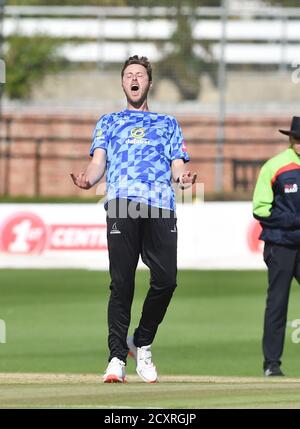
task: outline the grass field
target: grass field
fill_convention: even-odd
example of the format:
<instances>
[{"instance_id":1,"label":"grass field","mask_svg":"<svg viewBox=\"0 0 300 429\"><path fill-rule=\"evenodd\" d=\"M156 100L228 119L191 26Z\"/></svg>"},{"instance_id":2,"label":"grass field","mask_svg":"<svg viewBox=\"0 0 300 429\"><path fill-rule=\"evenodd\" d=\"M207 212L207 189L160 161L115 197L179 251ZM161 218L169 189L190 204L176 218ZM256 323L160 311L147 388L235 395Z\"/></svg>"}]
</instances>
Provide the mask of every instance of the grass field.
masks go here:
<instances>
[{"instance_id":1,"label":"grass field","mask_svg":"<svg viewBox=\"0 0 300 429\"><path fill-rule=\"evenodd\" d=\"M258 271L180 271L178 278L178 286L164 322L159 329L153 348L154 359L159 371L160 381L157 385L148 385L139 381L135 374L133 362L129 359L127 367L128 383L123 385L102 385L101 375L107 364L107 340L106 313L109 277L107 273L75 270L0 270L0 318L6 322L6 344L0 344L0 407L166 407L170 408L259 407L300 407L300 345L291 341L292 328L288 325L287 330L283 369L287 377L279 380L265 380L262 376L261 336L266 287L266 273ZM138 320L148 281L148 272L140 271L137 275L135 299L132 314L132 331ZM292 288L288 320L300 319L299 288L295 283Z\"/></svg>"}]
</instances>

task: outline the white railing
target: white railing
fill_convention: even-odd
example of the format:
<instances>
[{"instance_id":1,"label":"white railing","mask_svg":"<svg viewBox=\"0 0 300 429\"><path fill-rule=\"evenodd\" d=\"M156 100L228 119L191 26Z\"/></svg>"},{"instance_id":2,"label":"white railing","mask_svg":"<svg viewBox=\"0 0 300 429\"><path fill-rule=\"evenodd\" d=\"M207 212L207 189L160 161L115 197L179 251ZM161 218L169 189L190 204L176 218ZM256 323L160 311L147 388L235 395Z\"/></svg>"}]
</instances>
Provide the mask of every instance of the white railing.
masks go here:
<instances>
[{"instance_id":1,"label":"white railing","mask_svg":"<svg viewBox=\"0 0 300 429\"><path fill-rule=\"evenodd\" d=\"M4 36L9 36L16 33L28 36L40 34L46 34L52 37L75 38L97 38L102 37L110 39L135 39L166 40L170 38L173 32L176 22L161 18L159 18L149 20L145 19L134 20L129 18L120 18L116 19L106 18L100 21L96 18L71 18L67 19L49 18L15 18L6 18L4 22ZM289 22L276 20L265 20L251 20L229 21L227 27L227 39L231 41L280 41L283 35L287 41L300 42L300 20L294 20ZM195 41L208 40L217 41L221 36L221 22L217 20L205 20L201 19L193 24L193 36Z\"/></svg>"},{"instance_id":2,"label":"white railing","mask_svg":"<svg viewBox=\"0 0 300 429\"><path fill-rule=\"evenodd\" d=\"M128 55L142 53L150 57L154 61L158 60L163 54L157 42L167 43L175 28L175 9L159 7L150 9L145 7L138 8L78 7L60 7L56 6L34 7L25 6L19 7L10 6L5 8L5 16L3 28L4 38L16 34L31 36L42 34L67 39L61 51L70 61L117 62L124 60ZM300 8L261 8L253 9L245 8L243 9L230 9L228 15L226 61L233 64L283 64L295 62L300 56ZM193 35L195 43L195 51L200 57L202 53L200 46L202 41L209 41L216 61L219 57L219 40L221 36L221 20L216 18L221 16L222 8L198 8L193 16ZM81 39L81 43L74 44L74 39ZM189 13L188 9L183 9L183 13Z\"/></svg>"},{"instance_id":3,"label":"white railing","mask_svg":"<svg viewBox=\"0 0 300 429\"><path fill-rule=\"evenodd\" d=\"M124 16L131 17L141 16L154 17L162 17L176 14L176 8L174 7L111 7L85 6L5 6L5 16L24 16L28 15L33 16L82 16L113 16L120 17ZM239 6L228 9L228 16L237 18L250 17L286 18L293 18L300 17L300 8L260 7L245 7ZM206 16L204 17L220 17L222 14L222 7L199 7L194 10L192 14L196 17ZM180 10L184 13L189 13L189 9L184 7Z\"/></svg>"}]
</instances>

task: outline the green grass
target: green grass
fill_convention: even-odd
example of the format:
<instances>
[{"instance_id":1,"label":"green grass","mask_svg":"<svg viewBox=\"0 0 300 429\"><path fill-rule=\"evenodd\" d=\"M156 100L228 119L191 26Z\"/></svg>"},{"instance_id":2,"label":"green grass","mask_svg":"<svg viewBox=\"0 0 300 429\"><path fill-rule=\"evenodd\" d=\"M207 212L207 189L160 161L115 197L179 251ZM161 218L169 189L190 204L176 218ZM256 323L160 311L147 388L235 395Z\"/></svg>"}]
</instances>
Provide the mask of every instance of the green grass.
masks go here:
<instances>
[{"instance_id":1,"label":"green grass","mask_svg":"<svg viewBox=\"0 0 300 429\"><path fill-rule=\"evenodd\" d=\"M6 320L7 342L0 345L0 373L45 373L96 374L101 375L107 364L107 303L109 295L109 277L107 273L78 270L0 270L0 319ZM153 348L154 359L160 375L179 375L253 377L261 377L262 369L261 338L266 289L266 272L259 271L180 271L178 277L178 286L164 321L159 328ZM37 385L1 384L0 395L4 399L1 406L122 406L207 407L232 406L240 407L277 406L300 406L300 394L296 394L295 386L288 384L269 390L269 386L236 385L228 396L231 384L212 385L208 383L164 383L154 386L134 382L124 386L110 386L94 383L88 385ZM291 342L292 327L287 326L283 368L288 377L300 377L299 345ZM136 289L132 315L131 333L138 322L148 285L148 272L138 271L136 281ZM300 319L300 288L294 283L291 292L288 320ZM127 369L129 375L135 374L133 362L129 359ZM112 400L115 390L121 394ZM136 386L136 396L132 393Z\"/></svg>"},{"instance_id":2,"label":"green grass","mask_svg":"<svg viewBox=\"0 0 300 429\"><path fill-rule=\"evenodd\" d=\"M107 358L107 306L109 277L107 273L78 270L1 270L0 275L1 300L0 305L0 319L5 320L7 329L7 343L0 345L0 372L49 372L92 373L103 372ZM154 355L161 373L176 374L255 376L261 374L261 338L266 286L266 273L258 271L214 271L180 271L178 278L178 286L164 321L159 328L154 347ZM288 327L284 359L284 368L290 377L300 375L299 345L291 342L292 328ZM148 273L140 270L137 274L136 290L132 314L132 331L138 321L148 284ZM292 289L289 312L289 320L300 318L299 289L296 285Z\"/></svg>"},{"instance_id":3,"label":"green grass","mask_svg":"<svg viewBox=\"0 0 300 429\"><path fill-rule=\"evenodd\" d=\"M1 398L0 408L34 408L38 407L49 408L113 408L148 408L152 409L159 408L191 408L195 409L204 408L300 408L300 398L299 383L284 383L276 384L271 382L246 384L221 382L216 384L202 383L185 383L167 382L150 385L138 382L122 385L104 385L100 383L78 384L62 384L24 385L20 384L12 385L4 385L0 386Z\"/></svg>"}]
</instances>

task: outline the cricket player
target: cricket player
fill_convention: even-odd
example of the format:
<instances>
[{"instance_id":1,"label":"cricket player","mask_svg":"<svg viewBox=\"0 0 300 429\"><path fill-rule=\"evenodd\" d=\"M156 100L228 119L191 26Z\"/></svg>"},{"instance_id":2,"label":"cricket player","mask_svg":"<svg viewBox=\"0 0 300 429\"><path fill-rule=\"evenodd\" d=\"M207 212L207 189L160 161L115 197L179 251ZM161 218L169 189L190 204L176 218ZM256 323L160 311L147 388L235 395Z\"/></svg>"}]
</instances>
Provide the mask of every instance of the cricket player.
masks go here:
<instances>
[{"instance_id":1,"label":"cricket player","mask_svg":"<svg viewBox=\"0 0 300 429\"><path fill-rule=\"evenodd\" d=\"M136 371L143 381L153 383L157 381L157 372L152 360L151 347L159 325L163 319L176 286L177 264L177 234L174 191L172 185L172 179L182 188L191 187L197 176L186 170L185 163L190 160L185 148L181 130L175 118L171 116L149 111L147 97L152 84L152 68L147 58L135 55L126 60L121 72L122 87L127 99L127 109L102 116L96 126L90 151L92 159L86 171L76 175L71 174L74 184L83 189L88 189L99 182L106 170L107 194L107 236L111 279L110 288L111 292L108 307L108 330L109 362L103 377L105 383L124 382L126 361L129 351L136 359ZM150 287L144 302L141 317L133 336L128 336L136 270L140 254L143 261L150 269Z\"/></svg>"},{"instance_id":2,"label":"cricket player","mask_svg":"<svg viewBox=\"0 0 300 429\"><path fill-rule=\"evenodd\" d=\"M268 288L264 322L263 346L264 360L263 368L265 376L284 376L281 367L281 357L283 352L289 297L291 283L294 276L300 283L300 117L293 117L290 130L278 130L283 134L288 135L290 144L288 148L266 162L261 169L254 192L253 203L254 217L259 220L263 228L260 238L265 241L264 252L264 260L268 269Z\"/></svg>"}]
</instances>

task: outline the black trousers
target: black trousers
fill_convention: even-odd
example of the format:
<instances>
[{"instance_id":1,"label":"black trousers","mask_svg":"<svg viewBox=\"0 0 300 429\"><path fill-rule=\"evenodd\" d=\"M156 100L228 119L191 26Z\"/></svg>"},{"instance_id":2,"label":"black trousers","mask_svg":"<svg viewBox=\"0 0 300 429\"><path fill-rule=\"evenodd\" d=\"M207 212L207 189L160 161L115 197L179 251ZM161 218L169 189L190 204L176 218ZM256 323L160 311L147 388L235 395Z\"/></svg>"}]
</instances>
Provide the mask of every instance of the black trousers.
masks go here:
<instances>
[{"instance_id":1,"label":"black trousers","mask_svg":"<svg viewBox=\"0 0 300 429\"><path fill-rule=\"evenodd\" d=\"M135 274L140 254L143 261L150 269L150 287L144 302L141 317L137 328L134 333L134 344L139 347L149 345L153 342L158 326L162 321L176 286L177 264L177 234L176 217L173 211L157 209L155 213L150 213L149 206L144 206L143 217L131 213L125 217L111 210L112 204L123 200L113 200L107 212L107 234L111 281L110 288L111 292L108 307L108 326L109 330L108 343L110 353L109 360L116 357L126 362L128 351L126 340L130 323L132 302L134 294ZM139 211L142 205L125 200L129 204Z\"/></svg>"},{"instance_id":2,"label":"black trousers","mask_svg":"<svg viewBox=\"0 0 300 429\"><path fill-rule=\"evenodd\" d=\"M265 243L264 252L264 260L268 268L268 279L269 285L267 293L267 298L265 311L263 340L264 370L272 363L281 364L280 360L283 352L286 326L288 307L289 296L291 283L294 277L300 282L300 249L268 243Z\"/></svg>"}]
</instances>

